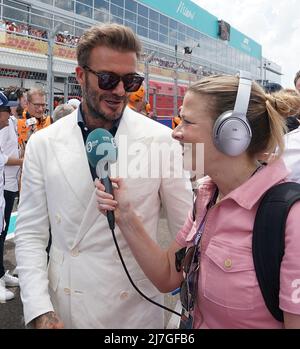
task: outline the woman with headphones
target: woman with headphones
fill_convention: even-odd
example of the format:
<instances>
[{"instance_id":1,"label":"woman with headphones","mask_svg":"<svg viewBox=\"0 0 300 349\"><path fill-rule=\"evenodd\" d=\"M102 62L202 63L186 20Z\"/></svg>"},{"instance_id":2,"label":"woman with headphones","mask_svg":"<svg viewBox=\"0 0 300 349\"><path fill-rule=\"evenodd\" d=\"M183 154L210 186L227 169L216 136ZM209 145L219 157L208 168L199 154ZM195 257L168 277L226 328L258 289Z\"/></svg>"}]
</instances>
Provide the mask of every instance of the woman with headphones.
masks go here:
<instances>
[{"instance_id":1,"label":"woman with headphones","mask_svg":"<svg viewBox=\"0 0 300 349\"><path fill-rule=\"evenodd\" d=\"M240 76L214 76L206 77L190 86L185 96L181 112L182 122L173 132L173 137L181 143L185 156L192 158L191 164L194 169L200 168L197 161L204 161L204 176L198 189L193 211L189 215L184 226L168 249L163 251L145 232L139 219L133 210L124 184L121 179L112 179L115 184L114 197L104 192L104 187L96 180L98 209L104 214L108 210L113 210L119 227L144 273L161 292L169 292L179 287L182 306L180 328L300 328L300 202L294 203L287 218L285 234L285 253L281 262L279 304L284 316L284 322L277 321L271 314L265 304L256 276L252 253L252 234L255 217L261 199L266 191L274 185L287 181L288 171L280 157L283 151L284 118L296 108L299 97L278 93L273 96L266 94L258 84L252 81L247 73L241 72ZM262 154L272 154L277 146L278 152L276 158L266 164L261 163ZM193 152L200 143L204 144L204 159ZM201 176L200 172L195 175Z\"/></svg>"}]
</instances>

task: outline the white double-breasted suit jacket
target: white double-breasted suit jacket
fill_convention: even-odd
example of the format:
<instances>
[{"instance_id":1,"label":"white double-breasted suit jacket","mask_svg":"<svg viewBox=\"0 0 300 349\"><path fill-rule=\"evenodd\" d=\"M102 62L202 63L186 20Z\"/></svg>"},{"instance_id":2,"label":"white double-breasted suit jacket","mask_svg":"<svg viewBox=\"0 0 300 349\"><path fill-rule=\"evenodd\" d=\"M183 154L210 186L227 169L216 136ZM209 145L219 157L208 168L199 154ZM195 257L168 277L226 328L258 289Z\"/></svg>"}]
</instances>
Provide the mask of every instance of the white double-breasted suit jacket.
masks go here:
<instances>
[{"instance_id":1,"label":"white double-breasted suit jacket","mask_svg":"<svg viewBox=\"0 0 300 349\"><path fill-rule=\"evenodd\" d=\"M17 264L25 319L25 324L42 314L54 310L62 320L66 328L163 328L163 310L143 299L130 284L119 259L107 222L107 218L98 211L96 203L95 188L88 162L82 134L77 122L77 110L48 127L34 134L27 144L22 177L20 201L15 235ZM192 193L188 179L160 178L125 178L131 200L149 235L156 241L161 204L165 207L169 228L174 237L182 226L188 213L192 206ZM127 135L128 147L135 143L145 144L147 149L154 142L172 143L171 130L164 126L131 110L126 107L115 138L118 145L121 136ZM122 255L133 280L143 293L155 301L162 302L162 296L146 277L136 262L119 229L116 227L115 231ZM51 227L52 242L48 267L46 251L49 237L49 227ZM171 174L175 166L171 162ZM123 159L119 159L115 166Z\"/></svg>"}]
</instances>

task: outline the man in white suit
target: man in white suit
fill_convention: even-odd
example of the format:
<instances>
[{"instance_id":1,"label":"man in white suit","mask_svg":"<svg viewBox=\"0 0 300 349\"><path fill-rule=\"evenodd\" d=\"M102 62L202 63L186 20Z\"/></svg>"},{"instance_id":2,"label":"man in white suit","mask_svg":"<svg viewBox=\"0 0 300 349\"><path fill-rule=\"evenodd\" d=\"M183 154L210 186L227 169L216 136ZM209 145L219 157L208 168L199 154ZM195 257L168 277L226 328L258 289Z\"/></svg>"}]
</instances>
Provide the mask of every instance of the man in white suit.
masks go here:
<instances>
[{"instance_id":1,"label":"man in white suit","mask_svg":"<svg viewBox=\"0 0 300 349\"><path fill-rule=\"evenodd\" d=\"M26 325L30 323L36 328L163 328L163 310L143 299L130 284L119 260L105 216L98 213L93 179L97 177L94 170L89 166L85 149L85 142L89 132L96 128L104 128L114 134L118 145L122 136L127 136L128 147L133 144L144 144L146 149L154 142L172 144L171 131L166 127L138 114L126 107L129 93L139 88L144 79L136 73L141 44L130 29L119 25L107 25L92 27L81 37L77 50L78 66L75 71L83 93L82 103L78 109L49 127L33 135L28 142L23 170L21 195L15 237L17 263ZM169 178L126 178L126 183L132 194L132 201L147 230L155 240L161 204L165 207L170 229L173 235L177 233L192 205L192 192L187 179L175 179L171 177L176 164L171 162ZM155 301L162 302L162 296L146 277L137 264L117 226L116 233L122 254L132 279L140 290ZM48 268L46 251L49 235L49 227L51 227L52 243Z\"/></svg>"}]
</instances>

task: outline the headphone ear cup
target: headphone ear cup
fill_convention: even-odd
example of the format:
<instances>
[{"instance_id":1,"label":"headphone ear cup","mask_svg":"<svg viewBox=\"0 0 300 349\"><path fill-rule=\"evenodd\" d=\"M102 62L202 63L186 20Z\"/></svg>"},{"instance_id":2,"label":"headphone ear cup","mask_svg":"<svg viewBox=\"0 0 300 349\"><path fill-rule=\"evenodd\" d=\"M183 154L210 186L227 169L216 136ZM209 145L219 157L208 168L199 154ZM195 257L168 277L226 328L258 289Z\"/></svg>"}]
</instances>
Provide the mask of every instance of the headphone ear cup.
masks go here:
<instances>
[{"instance_id":1,"label":"headphone ear cup","mask_svg":"<svg viewBox=\"0 0 300 349\"><path fill-rule=\"evenodd\" d=\"M213 140L215 145L218 150L225 154L229 156L237 156L243 153L248 147L251 141L252 135L251 129L249 123L234 115L233 111L227 111L219 116L215 122L213 129Z\"/></svg>"}]
</instances>

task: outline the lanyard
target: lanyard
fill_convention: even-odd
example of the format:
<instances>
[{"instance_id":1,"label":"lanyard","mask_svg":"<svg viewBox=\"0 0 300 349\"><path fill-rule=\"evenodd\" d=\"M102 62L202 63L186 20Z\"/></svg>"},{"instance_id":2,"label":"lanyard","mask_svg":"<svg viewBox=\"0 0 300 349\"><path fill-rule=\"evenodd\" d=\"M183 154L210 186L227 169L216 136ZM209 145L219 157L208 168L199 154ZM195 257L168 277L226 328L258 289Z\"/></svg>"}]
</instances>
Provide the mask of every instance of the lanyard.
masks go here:
<instances>
[{"instance_id":1,"label":"lanyard","mask_svg":"<svg viewBox=\"0 0 300 349\"><path fill-rule=\"evenodd\" d=\"M201 221L198 227L194 241L194 244L198 246L200 241L204 230L205 222L209 209L214 205L217 199L219 191L216 189L210 201L207 206L207 209L204 216Z\"/></svg>"}]
</instances>

